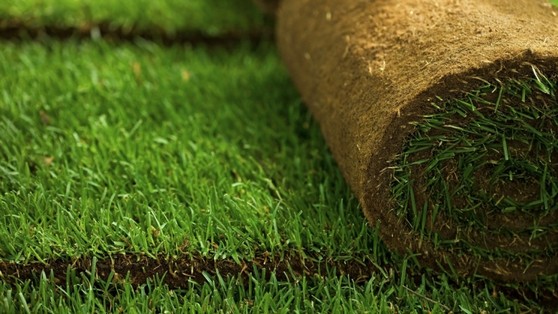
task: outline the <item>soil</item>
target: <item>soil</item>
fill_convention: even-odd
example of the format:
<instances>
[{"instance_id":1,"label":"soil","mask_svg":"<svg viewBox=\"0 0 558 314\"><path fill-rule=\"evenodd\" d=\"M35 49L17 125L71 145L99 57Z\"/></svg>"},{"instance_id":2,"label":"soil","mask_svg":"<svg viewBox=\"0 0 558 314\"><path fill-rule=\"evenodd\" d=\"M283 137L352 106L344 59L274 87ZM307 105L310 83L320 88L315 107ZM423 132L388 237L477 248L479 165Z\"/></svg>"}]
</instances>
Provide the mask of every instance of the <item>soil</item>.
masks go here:
<instances>
[{"instance_id":1,"label":"soil","mask_svg":"<svg viewBox=\"0 0 558 314\"><path fill-rule=\"evenodd\" d=\"M195 255L183 255L171 258L163 256L153 257L135 254L118 254L95 261L95 273L91 273L94 261L91 257L65 258L43 262L32 262L25 264L10 262L0 262L0 279L11 286L25 281L35 285L41 278L43 273L57 285L64 286L68 284L68 271L74 272L77 278L97 278L118 285L129 282L135 289L145 284L150 280L160 280L170 289L190 289L190 282L204 284L210 279L214 280L217 274L223 278L242 279L238 284L247 284L250 280L250 276L257 275L268 280L273 275L278 281L298 281L303 277L322 280L328 276L345 276L358 285L364 285L373 277L379 277L398 285L402 274L396 269L383 266L384 270L389 270L389 278L385 278L384 272L374 271L379 266L364 256L354 257L349 261L322 260L318 262L309 253L304 260L298 255L286 255L282 258L272 256L265 252L260 252L251 260L241 260L237 262L230 259L217 259ZM534 292L523 287L488 287L484 281L475 282L477 290L493 289L493 295L501 294L521 302L535 302L546 311L555 311L558 307L558 296L554 291ZM418 286L424 284L424 274L407 269L405 276Z\"/></svg>"},{"instance_id":2,"label":"soil","mask_svg":"<svg viewBox=\"0 0 558 314\"><path fill-rule=\"evenodd\" d=\"M558 75L558 11L542 0L520 0L511 2L506 0L379 0L373 1L351 0L282 0L277 13L277 41L282 56L306 104L320 124L325 138L346 180L360 200L364 212L372 227L380 221L382 239L394 252L416 254L424 267L442 270L452 265L461 276L481 275L501 282L533 282L547 276L558 274L558 258L556 252L534 258L527 264L519 258L483 258L459 248L443 248L424 241L395 212L390 190L393 173L390 167L413 129L409 124L434 110L430 104L440 97L444 99L459 97L483 85L485 81L494 82L532 77L533 66L550 75ZM498 243L500 250L513 245L515 251L528 251L530 243ZM548 240L553 248L558 245L555 235ZM498 220L492 220L495 231L500 227ZM459 234L455 229L446 233Z\"/></svg>"},{"instance_id":3,"label":"soil","mask_svg":"<svg viewBox=\"0 0 558 314\"><path fill-rule=\"evenodd\" d=\"M253 0L254 3L264 12L268 14L275 14L279 5L280 0Z\"/></svg>"},{"instance_id":4,"label":"soil","mask_svg":"<svg viewBox=\"0 0 558 314\"><path fill-rule=\"evenodd\" d=\"M158 29L154 27L148 29L131 26L127 27L116 26L108 22L102 22L85 24L78 27L61 25L38 25L24 21L15 19L0 19L0 39L5 40L42 40L46 39L67 40L88 40L101 38L107 41L124 42L132 42L139 39L153 41L159 44L168 46L181 44L206 46L229 47L237 47L239 42L248 41L256 44L273 39L273 33L271 29L264 28L255 30L248 32L232 31L215 36L196 31L177 31L171 34L162 29Z\"/></svg>"},{"instance_id":5,"label":"soil","mask_svg":"<svg viewBox=\"0 0 558 314\"><path fill-rule=\"evenodd\" d=\"M283 281L303 277L325 277L334 272L337 275L347 276L357 283L366 282L375 275L377 267L372 261L365 257L357 257L345 262L325 259L318 261L312 258L310 254L304 260L301 256L287 254L281 258L271 255L267 252L261 252L251 260L241 260L237 262L231 259L218 259L196 255L184 255L172 258L160 256L154 258L143 255L133 254L121 254L97 260L95 264L96 277L107 280L112 272L114 282L128 277L130 283L135 286L145 284L148 279L161 278L170 289L188 288L189 282L204 283L207 279L205 275L214 276L218 274L225 278L242 278L246 279L256 271L268 278L273 273L278 280ZM91 272L93 260L91 257L81 257L53 260L46 262L33 262L25 264L10 262L0 262L0 278L8 282L15 282L38 279L43 271L48 276L52 271L55 283L66 283L68 269L81 273Z\"/></svg>"}]
</instances>

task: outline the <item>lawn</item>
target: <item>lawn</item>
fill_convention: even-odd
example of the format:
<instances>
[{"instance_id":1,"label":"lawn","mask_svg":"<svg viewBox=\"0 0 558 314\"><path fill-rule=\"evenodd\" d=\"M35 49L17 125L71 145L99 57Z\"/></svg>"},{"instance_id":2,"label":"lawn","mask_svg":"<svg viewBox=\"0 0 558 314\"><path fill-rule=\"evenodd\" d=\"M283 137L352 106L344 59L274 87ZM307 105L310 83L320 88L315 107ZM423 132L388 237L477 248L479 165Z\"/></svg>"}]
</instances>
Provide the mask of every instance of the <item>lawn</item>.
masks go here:
<instances>
[{"instance_id":1,"label":"lawn","mask_svg":"<svg viewBox=\"0 0 558 314\"><path fill-rule=\"evenodd\" d=\"M157 1L139 0L135 1L83 0L18 0L16 1L1 1L0 6L0 17L2 24L7 25L15 23L33 27L55 26L62 27L89 28L94 25L105 24L108 29L121 28L125 31L138 30L142 31L153 30L160 30L168 34L185 33L199 33L215 36L232 33L239 33L259 30L269 27L268 19L261 15L258 11L249 1L241 0L229 0L225 1L213 0L167 0Z\"/></svg>"},{"instance_id":2,"label":"lawn","mask_svg":"<svg viewBox=\"0 0 558 314\"><path fill-rule=\"evenodd\" d=\"M165 46L149 41L59 40L55 39L3 41L0 56L0 255L0 313L39 312L218 312L354 311L359 312L514 312L543 306L514 294L513 287L503 289L481 279L456 283L443 276L419 273L410 265L413 261L391 255L366 223L357 202L338 171L315 122L303 106L271 42L238 41L234 46L175 45ZM0 3L0 19L22 21L33 28L57 24L78 28L84 23L108 23L117 27L159 28L167 32L199 32L209 36L260 29L267 22L247 2L233 1L217 6L215 1L161 1L134 6L130 1L25 1ZM104 275L95 270L105 260L121 260L124 255L131 262L159 261L190 260L206 264L193 278L176 285L157 277L140 283L133 279L134 274L114 272ZM40 268L56 262L64 267L22 278L5 265L19 265L20 269ZM233 267L219 267L225 263L250 266L239 272ZM281 265L281 271L271 272L266 260ZM84 273L76 270L77 261L90 265ZM152 267L147 263L128 270Z\"/></svg>"}]
</instances>

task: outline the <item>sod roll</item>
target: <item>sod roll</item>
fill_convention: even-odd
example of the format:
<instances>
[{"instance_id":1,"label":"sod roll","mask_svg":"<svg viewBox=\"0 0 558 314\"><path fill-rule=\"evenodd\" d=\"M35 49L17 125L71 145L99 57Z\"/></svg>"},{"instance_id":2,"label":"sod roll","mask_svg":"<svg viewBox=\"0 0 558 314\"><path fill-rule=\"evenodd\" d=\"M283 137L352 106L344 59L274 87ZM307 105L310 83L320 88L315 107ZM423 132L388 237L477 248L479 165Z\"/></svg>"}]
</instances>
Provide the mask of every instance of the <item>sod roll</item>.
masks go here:
<instances>
[{"instance_id":1,"label":"sod roll","mask_svg":"<svg viewBox=\"0 0 558 314\"><path fill-rule=\"evenodd\" d=\"M320 124L327 142L345 178L359 199L370 226L379 227L382 238L390 249L410 256L422 266L444 271L459 277L477 275L505 282L555 281L558 270L558 106L556 98L556 83L558 72L558 12L543 0L383 0L373 1L351 0L283 0L277 12L277 41L282 56L305 102Z\"/></svg>"}]
</instances>

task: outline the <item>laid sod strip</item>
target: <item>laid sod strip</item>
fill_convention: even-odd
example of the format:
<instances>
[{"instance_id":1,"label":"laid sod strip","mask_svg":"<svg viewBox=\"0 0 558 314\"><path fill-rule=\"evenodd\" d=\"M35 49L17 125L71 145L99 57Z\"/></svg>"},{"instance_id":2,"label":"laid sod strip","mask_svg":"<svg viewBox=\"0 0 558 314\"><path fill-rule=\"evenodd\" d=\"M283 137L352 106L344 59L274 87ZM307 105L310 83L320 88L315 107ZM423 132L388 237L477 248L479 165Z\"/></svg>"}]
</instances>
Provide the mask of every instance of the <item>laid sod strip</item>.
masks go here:
<instances>
[{"instance_id":1,"label":"laid sod strip","mask_svg":"<svg viewBox=\"0 0 558 314\"><path fill-rule=\"evenodd\" d=\"M529 286L555 287L558 272L557 179L557 117L556 84L558 69L558 26L555 8L527 1L517 1L512 5L502 0L458 2L449 1L384 1L380 4L357 1L306 1L284 0L278 12L278 42L281 53L295 83L316 119L346 179L356 194L371 225L379 226L382 239L392 251L408 255L415 264L445 272L453 278L480 276L503 282L530 282Z\"/></svg>"},{"instance_id":2,"label":"laid sod strip","mask_svg":"<svg viewBox=\"0 0 558 314\"><path fill-rule=\"evenodd\" d=\"M239 31L221 32L216 35L208 34L198 31L179 31L175 33L170 33L160 29L152 28L148 29L136 28L126 28L112 25L105 22L78 27L55 25L44 25L38 26L30 25L24 22L9 21L4 23L0 20L0 39L14 41L18 40L23 41L41 41L45 39L68 40L97 40L102 39L106 41L116 42L144 40L152 41L162 45L174 45L178 44L231 47L241 42L250 41L256 45L262 42L271 40L273 36L271 29L267 28L262 28L243 32Z\"/></svg>"},{"instance_id":3,"label":"laid sod strip","mask_svg":"<svg viewBox=\"0 0 558 314\"><path fill-rule=\"evenodd\" d=\"M221 36L225 34L253 32L265 28L269 29L269 23L250 0L230 0L226 1L214 0L162 0L158 1L138 0L113 1L73 0L19 0L17 1L1 1L0 6L0 29L23 25L27 28L39 30L46 26L61 29L76 29L97 31L95 25L102 25L107 29L118 29L121 33L142 32L163 33L169 36L187 33Z\"/></svg>"},{"instance_id":4,"label":"laid sod strip","mask_svg":"<svg viewBox=\"0 0 558 314\"><path fill-rule=\"evenodd\" d=\"M70 42L42 45L31 43L15 44L5 41L0 56L0 205L0 259L22 263L84 256L100 258L123 252L144 254L148 256L192 254L236 261L253 259L257 252L279 258L288 253L342 261L366 255L379 264L387 254L374 231L368 228L354 199L340 177L315 125L304 111L271 44L255 48L251 45L240 45L236 50L172 48L164 49L151 43L111 46L104 43Z\"/></svg>"},{"instance_id":5,"label":"laid sod strip","mask_svg":"<svg viewBox=\"0 0 558 314\"><path fill-rule=\"evenodd\" d=\"M328 308L365 308L369 311L376 309L407 312L418 309L444 313L452 311L503 313L539 310L549 311L556 308L556 301L552 294L542 295L511 288L499 287L487 282L456 286L446 277L436 278L429 274L412 274L404 262L403 268L394 271L369 273L372 264L365 262L359 264L335 263L330 261L310 262L293 259L278 261L267 257L239 263L229 260L217 260L200 257L193 257L181 259L154 259L143 256L119 255L103 260L81 258L44 264L35 262L24 265L0 263L0 298L5 301L0 304L3 313L9 313L18 307L54 309L53 298L60 305L85 307L110 305L109 312L123 293L139 304L144 297L157 296L156 290L166 291L167 295L180 297L185 302L180 304L158 304L163 311L177 307L189 309L203 303L205 307L222 307L220 291L226 291L227 306L241 306L257 307L260 302L264 305L296 310L303 304L316 310L329 312ZM274 287L283 287L278 295L267 290ZM215 295L208 300L205 294L206 289L210 289ZM300 288L305 292L298 296Z\"/></svg>"},{"instance_id":6,"label":"laid sod strip","mask_svg":"<svg viewBox=\"0 0 558 314\"><path fill-rule=\"evenodd\" d=\"M534 304L521 305L503 299L489 289L472 290L467 288L455 288L442 281L435 283L440 287L434 292L422 284L410 291L396 281L375 276L364 284L356 284L345 276L319 277L303 277L296 281L286 282L278 280L275 275L264 272L257 272L246 278L241 276L230 278L208 275L203 284L192 281L185 283L185 288L171 290L163 284L161 279L151 280L139 287L132 286L127 279L113 276L106 280L96 277L92 271L86 274L68 270L64 284L54 285L56 278L46 272L34 282L28 281L13 285L0 284L0 312L5 313L37 312L85 313L98 312L120 313L171 312L175 313L190 312L264 312L283 313L302 312L325 313L355 312L360 313L381 313L426 311L432 313L464 312L469 313L513 313L545 310Z\"/></svg>"}]
</instances>

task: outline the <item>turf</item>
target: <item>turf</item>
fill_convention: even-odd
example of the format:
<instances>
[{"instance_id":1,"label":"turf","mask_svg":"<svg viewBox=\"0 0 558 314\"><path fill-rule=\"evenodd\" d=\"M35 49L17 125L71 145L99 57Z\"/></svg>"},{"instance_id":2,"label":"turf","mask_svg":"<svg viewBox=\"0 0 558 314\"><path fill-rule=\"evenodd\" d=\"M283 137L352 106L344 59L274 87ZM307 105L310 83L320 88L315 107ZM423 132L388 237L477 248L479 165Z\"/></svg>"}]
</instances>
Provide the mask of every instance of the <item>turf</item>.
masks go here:
<instances>
[{"instance_id":1,"label":"turf","mask_svg":"<svg viewBox=\"0 0 558 314\"><path fill-rule=\"evenodd\" d=\"M100 307L111 308L108 304L148 306L151 298L161 298L167 308L177 307L187 299L200 306L221 308L224 301L207 301L207 291L217 289L223 297L229 292L238 298L226 307L254 308L272 306L306 310L313 306L326 312L336 307L372 308L408 310L422 308L441 311L460 308L502 310L523 306L489 286L473 293L470 283L455 287L442 277L433 282L416 273L406 276L405 262L389 256L372 229L368 228L358 206L337 170L316 126L301 104L271 45L254 46L241 44L233 50L176 47L164 48L151 43L111 45L102 42L94 43L52 42L47 45L5 42L0 58L1 77L0 166L0 210L3 220L0 226L0 253L3 261L31 262L82 256L103 258L117 253L172 256L198 254L214 259L250 259L263 254L278 257L293 253L301 259L329 259L360 264L365 257L378 265L369 271L374 277L364 285L335 276L318 279L299 277L286 282L255 277L248 280L259 288L241 288L208 275L206 283L193 290L170 290L165 285L141 286L137 291L125 282L107 292L109 282L101 281L97 286L81 280L71 291L54 289L49 278L3 287L2 298L6 298L5 310L13 309L9 298L21 306L54 308ZM336 289L345 291L347 299L334 296ZM246 295L248 303L243 305L241 295ZM160 292L146 295L146 289Z\"/></svg>"},{"instance_id":2,"label":"turf","mask_svg":"<svg viewBox=\"0 0 558 314\"><path fill-rule=\"evenodd\" d=\"M168 34L185 33L200 33L211 36L218 36L231 33L257 32L264 28L269 30L270 24L250 1L240 0L229 0L225 1L215 0L163 0L159 1L139 0L112 1L108 0L97 1L87 0L20 0L16 1L0 1L0 25L16 22L22 23L28 27L56 26L61 27L88 28L97 24L108 24L108 28L121 28L125 30L160 30Z\"/></svg>"},{"instance_id":3,"label":"turf","mask_svg":"<svg viewBox=\"0 0 558 314\"><path fill-rule=\"evenodd\" d=\"M290 254L301 260L332 260L349 264L361 264L364 259L374 262L370 279L347 278L331 268L327 273L280 279L256 267L246 276L223 277L205 272L203 282L188 282L186 288L173 289L156 279L138 287L113 274L107 279L96 278L94 265L89 273L77 273L69 267L62 283L50 272L38 278L15 283L7 274L0 274L0 313L39 312L218 312L312 311L321 312L515 312L542 307L534 301L516 300L516 295L484 281L454 283L443 276L416 273L403 259L389 255L373 230L367 226L357 203L340 175L316 125L303 107L271 43L241 43L230 49L176 46L162 47L153 43L59 42L47 40L43 42L2 43L0 54L0 183L0 260L22 264L80 257L99 259L120 254L174 257L202 255L209 259L240 261L268 255L283 260ZM0 4L0 16L42 26L56 24L77 27L86 23L108 22L119 27L161 28L170 33L185 30L217 35L233 31L249 31L266 23L246 2L182 1L145 2L143 8L126 2L30 1Z\"/></svg>"},{"instance_id":4,"label":"turf","mask_svg":"<svg viewBox=\"0 0 558 314\"><path fill-rule=\"evenodd\" d=\"M415 123L416 129L400 158L400 166L396 171L394 196L401 204L399 209L416 231L423 232L427 221L421 219L423 210L412 201L418 192L414 189L412 171L413 166L422 169L428 179L424 181L430 199L423 205L433 210L433 221L437 212L441 212L450 219L467 226L465 232L470 229L492 229L481 219L483 211L495 210L500 213L517 213L516 219L523 213L530 214L530 219L537 215L546 216L555 211L558 191L557 179L552 166L552 159L558 147L555 141L558 118L555 78L549 79L539 72L529 81L511 81L499 85L487 84L480 89L469 93L465 98L434 105L438 112L425 117L424 121ZM532 239L542 236L551 226L540 225L522 231L531 233ZM500 191L501 186L514 187L515 182L520 190ZM543 96L548 96L548 101L539 101ZM464 122L456 122L460 117ZM449 172L457 177L452 177Z\"/></svg>"},{"instance_id":5,"label":"turf","mask_svg":"<svg viewBox=\"0 0 558 314\"><path fill-rule=\"evenodd\" d=\"M41 274L39 279L12 285L0 283L0 310L4 313L39 312L60 313L130 313L163 312L183 313L190 312L216 313L277 312L283 313L302 312L336 313L341 312L376 313L410 312L446 313L450 312L475 313L505 313L536 310L537 304L520 304L509 301L497 290L487 287L454 286L442 278L437 281L428 280L426 275L417 283L412 285L404 278L376 276L363 283L357 283L351 278L333 273L323 277L306 276L290 281L278 280L275 275L254 270L249 278L229 277L206 274L205 283L188 282L185 289L169 289L158 277L138 287L131 286L125 278L109 277L107 281L95 278L93 266L91 273L77 273L69 269L65 281L58 284L52 274Z\"/></svg>"},{"instance_id":6,"label":"turf","mask_svg":"<svg viewBox=\"0 0 558 314\"><path fill-rule=\"evenodd\" d=\"M24 261L65 256L130 252L174 254L193 251L223 257L249 257L259 250L280 254L287 250L318 252L325 257L367 253L374 237L361 218L356 202L342 182L317 130L301 107L294 90L270 45L254 49L247 46L232 51L176 48L163 49L153 44L111 46L100 44L53 43L48 49L32 43L19 46L6 43L0 57L0 71L15 73L1 78L0 87L3 91L0 128L0 191L3 197L0 206L5 218L0 228L1 252L4 259ZM9 241L15 235L20 241Z\"/></svg>"}]
</instances>

